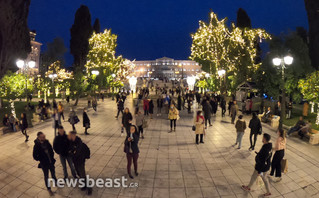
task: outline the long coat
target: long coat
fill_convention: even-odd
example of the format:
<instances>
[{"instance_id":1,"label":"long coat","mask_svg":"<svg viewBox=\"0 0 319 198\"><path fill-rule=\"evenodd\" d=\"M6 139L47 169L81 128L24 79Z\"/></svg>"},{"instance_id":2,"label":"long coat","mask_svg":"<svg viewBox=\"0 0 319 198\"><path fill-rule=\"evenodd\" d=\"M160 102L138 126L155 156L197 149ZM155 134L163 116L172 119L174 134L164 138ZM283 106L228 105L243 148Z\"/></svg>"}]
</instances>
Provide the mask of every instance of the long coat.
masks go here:
<instances>
[{"instance_id":1,"label":"long coat","mask_svg":"<svg viewBox=\"0 0 319 198\"><path fill-rule=\"evenodd\" d=\"M194 120L194 124L196 128L195 133L196 134L204 134L205 127L204 122L205 124L204 120L205 121L203 116L201 116L197 118L197 115Z\"/></svg>"},{"instance_id":2,"label":"long coat","mask_svg":"<svg viewBox=\"0 0 319 198\"><path fill-rule=\"evenodd\" d=\"M87 127L90 128L90 120L86 112L83 112L83 127Z\"/></svg>"}]
</instances>

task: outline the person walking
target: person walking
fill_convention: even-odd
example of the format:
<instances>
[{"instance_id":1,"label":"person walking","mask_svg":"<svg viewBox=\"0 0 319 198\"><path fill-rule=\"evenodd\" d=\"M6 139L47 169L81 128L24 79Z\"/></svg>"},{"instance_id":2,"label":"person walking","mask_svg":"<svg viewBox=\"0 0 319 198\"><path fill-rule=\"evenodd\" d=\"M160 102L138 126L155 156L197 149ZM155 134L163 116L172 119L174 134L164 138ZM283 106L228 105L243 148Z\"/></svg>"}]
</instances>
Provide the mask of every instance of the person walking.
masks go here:
<instances>
[{"instance_id":1,"label":"person walking","mask_svg":"<svg viewBox=\"0 0 319 198\"><path fill-rule=\"evenodd\" d=\"M133 179L133 177L131 173L131 168L132 162L133 160L135 175L138 176L138 172L137 171L138 167L138 163L137 163L139 155L139 149L138 145L139 137L140 136L137 130L136 126L132 125L130 127L130 132L127 136L124 143L124 152L126 153L127 161L127 171L130 178Z\"/></svg>"},{"instance_id":2,"label":"person walking","mask_svg":"<svg viewBox=\"0 0 319 198\"><path fill-rule=\"evenodd\" d=\"M172 132L173 127L174 125L174 131L176 131L176 120L177 120L179 116L179 112L173 104L171 104L169 109L168 118L170 121L170 131L168 132Z\"/></svg>"},{"instance_id":3,"label":"person walking","mask_svg":"<svg viewBox=\"0 0 319 198\"><path fill-rule=\"evenodd\" d=\"M223 97L220 104L222 111L222 117L225 117L226 109L226 102L224 98Z\"/></svg>"},{"instance_id":4,"label":"person walking","mask_svg":"<svg viewBox=\"0 0 319 198\"><path fill-rule=\"evenodd\" d=\"M233 104L232 104L230 112L231 112L231 123L234 124L235 119L238 113L238 108L237 101L233 101Z\"/></svg>"},{"instance_id":5,"label":"person walking","mask_svg":"<svg viewBox=\"0 0 319 198\"><path fill-rule=\"evenodd\" d=\"M84 135L85 133L85 135L89 135L90 134L86 131L90 128L90 120L87 113L87 109L85 107L83 110L83 126L85 129Z\"/></svg>"},{"instance_id":6,"label":"person walking","mask_svg":"<svg viewBox=\"0 0 319 198\"><path fill-rule=\"evenodd\" d=\"M276 178L274 181L279 183L282 179L281 174L281 162L285 154L286 144L286 138L285 133L283 129L278 129L277 134L278 136L275 145L274 149L275 153L272 160L271 167L270 177L274 176L274 173Z\"/></svg>"},{"instance_id":7,"label":"person walking","mask_svg":"<svg viewBox=\"0 0 319 198\"><path fill-rule=\"evenodd\" d=\"M204 143L203 140L203 136L205 133L205 125L204 127L205 119L203 115L202 117L202 111L197 111L196 118L195 116L194 122L196 138L196 144L199 144L199 135L200 137L200 143Z\"/></svg>"},{"instance_id":8,"label":"person walking","mask_svg":"<svg viewBox=\"0 0 319 198\"><path fill-rule=\"evenodd\" d=\"M157 100L157 116L161 116L161 112L163 105L163 100L162 96L159 96Z\"/></svg>"},{"instance_id":9,"label":"person walking","mask_svg":"<svg viewBox=\"0 0 319 198\"><path fill-rule=\"evenodd\" d=\"M126 128L125 129L128 136L130 132L130 128L132 121L133 118L131 112L130 114L129 108L125 108L124 115L123 113L122 120L122 128ZM120 132L122 133L121 136L123 135L123 130Z\"/></svg>"},{"instance_id":10,"label":"person walking","mask_svg":"<svg viewBox=\"0 0 319 198\"><path fill-rule=\"evenodd\" d=\"M124 104L124 103L122 99L120 98L119 97L117 104L118 111L116 116L115 117L117 120L120 113L121 112L123 116Z\"/></svg>"},{"instance_id":11,"label":"person walking","mask_svg":"<svg viewBox=\"0 0 319 198\"><path fill-rule=\"evenodd\" d=\"M72 131L68 134L68 138L70 142L69 152L72 157L73 163L78 176L82 179L84 180L85 186L80 190L84 191L87 190L87 194L90 195L92 194L92 188L87 187L86 184L87 184L86 179L86 175L85 164L86 160L90 158L90 150L86 144L82 142L81 138L78 137L76 131Z\"/></svg>"},{"instance_id":12,"label":"person walking","mask_svg":"<svg viewBox=\"0 0 319 198\"><path fill-rule=\"evenodd\" d=\"M76 131L75 124L77 124L79 121L79 119L77 115L76 114L76 113L72 107L71 110L69 114L69 118L68 120L69 122L72 126L72 130L75 131Z\"/></svg>"},{"instance_id":13,"label":"person walking","mask_svg":"<svg viewBox=\"0 0 319 198\"><path fill-rule=\"evenodd\" d=\"M97 99L94 97L92 101L92 107L96 113L97 109Z\"/></svg>"},{"instance_id":14,"label":"person walking","mask_svg":"<svg viewBox=\"0 0 319 198\"><path fill-rule=\"evenodd\" d=\"M154 108L154 104L152 99L150 99L149 104L149 109L150 119L154 119L151 117L153 116Z\"/></svg>"},{"instance_id":15,"label":"person walking","mask_svg":"<svg viewBox=\"0 0 319 198\"><path fill-rule=\"evenodd\" d=\"M59 126L61 125L60 118L58 111L58 109L54 109L54 113L52 114L53 120L54 135L55 138L56 136L56 131L57 131Z\"/></svg>"},{"instance_id":16,"label":"person walking","mask_svg":"<svg viewBox=\"0 0 319 198\"><path fill-rule=\"evenodd\" d=\"M20 128L23 135L26 137L25 142L27 142L29 138L29 135L27 133L28 124L26 115L25 113L21 113L21 119L19 125L20 123Z\"/></svg>"},{"instance_id":17,"label":"person walking","mask_svg":"<svg viewBox=\"0 0 319 198\"><path fill-rule=\"evenodd\" d=\"M251 129L250 134L250 146L249 150L254 150L256 143L258 134L261 134L262 132L262 127L261 122L257 116L258 115L254 112L252 115L252 118L249 123L249 128Z\"/></svg>"},{"instance_id":18,"label":"person walking","mask_svg":"<svg viewBox=\"0 0 319 198\"><path fill-rule=\"evenodd\" d=\"M205 120L205 130L207 127L207 122L209 122L209 126L212 126L211 121L212 108L210 104L209 99L208 101L207 99L203 101L202 108Z\"/></svg>"},{"instance_id":19,"label":"person walking","mask_svg":"<svg viewBox=\"0 0 319 198\"><path fill-rule=\"evenodd\" d=\"M234 145L235 147L238 143L238 149L240 149L242 145L242 138L244 134L246 127L246 123L243 119L243 117L241 114L238 118L238 119L235 125L236 130L237 134L236 143Z\"/></svg>"},{"instance_id":20,"label":"person walking","mask_svg":"<svg viewBox=\"0 0 319 198\"><path fill-rule=\"evenodd\" d=\"M144 116L141 111L138 111L138 115L137 113L135 118L136 120L136 127L137 125L138 132L141 136L142 139L144 139L144 135L143 134L144 130L143 128L144 120Z\"/></svg>"},{"instance_id":21,"label":"person walking","mask_svg":"<svg viewBox=\"0 0 319 198\"><path fill-rule=\"evenodd\" d=\"M58 104L58 109L59 119L61 123L61 116L63 118L63 122L65 120L64 115L64 108L62 103L61 100Z\"/></svg>"},{"instance_id":22,"label":"person walking","mask_svg":"<svg viewBox=\"0 0 319 198\"><path fill-rule=\"evenodd\" d=\"M69 153L69 148L70 142L68 139L64 129L63 126L59 126L58 130L58 134L54 139L53 143L53 147L54 151L58 154L61 162L62 168L63 166L64 179L66 179L68 178L68 174L67 169L66 162L68 162L73 178L77 178L76 171L73 163L72 158Z\"/></svg>"},{"instance_id":23,"label":"person walking","mask_svg":"<svg viewBox=\"0 0 319 198\"><path fill-rule=\"evenodd\" d=\"M146 117L149 113L149 101L146 97L143 101L143 104L144 114Z\"/></svg>"},{"instance_id":24,"label":"person walking","mask_svg":"<svg viewBox=\"0 0 319 198\"><path fill-rule=\"evenodd\" d=\"M251 191L251 187L255 184L258 176L260 176L262 179L264 183L266 189L266 193L262 196L266 197L271 196L269 182L267 175L268 170L269 172L270 166L270 161L272 154L272 143L269 142L271 138L272 137L268 134L266 132L263 136L263 141L262 139L263 145L262 147L255 158L256 163L255 165L255 169L248 185L244 185L243 184L242 189L248 192Z\"/></svg>"},{"instance_id":25,"label":"person walking","mask_svg":"<svg viewBox=\"0 0 319 198\"><path fill-rule=\"evenodd\" d=\"M38 166L38 168L42 169L44 175L44 179L46 187L50 194L50 195L54 195L53 194L51 190L51 185L48 180L49 178L49 170L52 178L56 183L57 179L55 173L55 167L54 165L56 160L54 158L54 153L51 145L43 133L44 132L39 132L38 131L36 140L34 141L33 154L33 159L40 162Z\"/></svg>"},{"instance_id":26,"label":"person walking","mask_svg":"<svg viewBox=\"0 0 319 198\"><path fill-rule=\"evenodd\" d=\"M177 108L180 112L182 105L182 98L180 94L179 94L177 98Z\"/></svg>"}]
</instances>

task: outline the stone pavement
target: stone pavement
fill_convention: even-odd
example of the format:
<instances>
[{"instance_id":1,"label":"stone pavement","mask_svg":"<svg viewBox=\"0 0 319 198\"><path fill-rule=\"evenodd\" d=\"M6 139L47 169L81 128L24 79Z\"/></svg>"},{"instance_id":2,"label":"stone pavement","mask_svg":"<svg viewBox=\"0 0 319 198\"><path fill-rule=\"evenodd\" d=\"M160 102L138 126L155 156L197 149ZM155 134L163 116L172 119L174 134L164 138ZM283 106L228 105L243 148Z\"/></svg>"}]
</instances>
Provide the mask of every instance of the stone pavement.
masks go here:
<instances>
[{"instance_id":1,"label":"stone pavement","mask_svg":"<svg viewBox=\"0 0 319 198\"><path fill-rule=\"evenodd\" d=\"M249 194L240 189L241 184L247 184L253 171L255 153L248 151L249 145L248 129L243 139L243 146L240 151L231 146L235 141L236 135L234 126L230 124L230 117L221 118L219 111L217 117L213 117L213 126L209 128L204 139L206 144L194 145L194 133L191 129L193 118L185 110L181 112L181 118L177 123L177 132L168 133L169 125L166 115L149 120L149 127L145 133L145 139L140 140L139 176L128 182L138 182L138 188L94 188L92 197L122 198L127 197L165 198L204 197L260 197L264 192L263 188L257 187ZM30 138L28 143L24 143L24 136L19 132L4 135L0 137L0 197L50 197L44 185L42 170L37 168L38 163L32 159L33 141L36 137L36 133L42 130L52 144L53 138L52 121L47 121L29 130ZM116 178L126 176L126 157L123 151L123 145L124 137L120 137L120 120L115 120L116 106L114 101L106 99L104 103L100 101L97 114L90 110L91 127L89 136L82 135L84 130L81 123L77 125L78 131L83 141L87 143L91 151L91 157L86 164L86 169L91 178ZM296 198L301 197L319 197L319 167L319 150L317 146L313 146L294 138L289 138L287 147L286 156L289 162L289 172L283 176L283 180L279 183L271 183L272 197ZM66 188L53 188L56 197L85 197L85 193L76 188ZM55 154L57 178L63 178L62 168L57 155ZM264 126L264 132L270 133L274 141L276 131ZM258 136L256 149L259 150L261 146L261 136ZM71 130L71 126L65 121L64 126L67 131ZM129 97L126 106L131 107L131 97ZM84 106L86 102L84 100L80 102L80 106ZM80 121L83 115L79 114Z\"/></svg>"}]
</instances>

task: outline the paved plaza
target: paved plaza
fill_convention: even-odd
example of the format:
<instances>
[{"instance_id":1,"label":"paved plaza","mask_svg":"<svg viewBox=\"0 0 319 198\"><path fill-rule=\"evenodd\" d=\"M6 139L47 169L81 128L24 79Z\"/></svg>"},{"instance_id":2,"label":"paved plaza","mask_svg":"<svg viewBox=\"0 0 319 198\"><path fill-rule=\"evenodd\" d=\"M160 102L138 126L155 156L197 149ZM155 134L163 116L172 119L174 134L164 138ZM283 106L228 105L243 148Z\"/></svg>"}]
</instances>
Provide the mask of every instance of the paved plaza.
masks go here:
<instances>
[{"instance_id":1,"label":"paved plaza","mask_svg":"<svg viewBox=\"0 0 319 198\"><path fill-rule=\"evenodd\" d=\"M130 197L161 198L226 197L232 198L253 197L260 197L264 192L264 188L255 185L254 191L247 193L240 189L242 184L248 184L254 168L255 153L248 151L249 145L249 130L244 134L242 150L232 147L236 137L234 125L230 124L230 117L220 118L220 110L213 119L213 126L208 128L204 140L205 144L195 145L195 134L191 129L193 121L192 114L187 114L187 110L181 110L181 118L177 123L177 131L169 134L169 124L166 114L149 121L149 126L145 131L145 139L140 139L140 156L138 162L139 176L128 181L138 183L138 188L93 188L93 193L91 197L123 198ZM24 137L20 132L12 133L0 136L0 197L50 197L44 184L42 170L37 168L38 164L32 157L32 151L37 131L43 131L52 144L54 136L51 121L46 121L29 130L30 138L28 143L24 143ZM99 101L98 112L94 113L92 109L88 112L91 122L90 136L83 136L84 129L81 122L76 126L80 137L89 147L91 151L91 157L86 163L87 173L93 178L119 178L123 176L127 177L126 170L127 159L123 149L124 136L120 137L120 120L115 120L116 106L114 101L107 99L103 102ZM289 172L283 175L283 180L279 183L270 182L272 197L298 198L307 197L319 197L319 146L313 146L295 137L288 138L286 156L289 162ZM85 193L78 188L66 188L53 188L56 197L86 197ZM58 178L63 178L63 170L56 154L56 172ZM272 134L272 141L275 137L275 131L265 125L263 131ZM87 102L81 99L78 109L78 114L81 121L82 117L80 110ZM132 109L132 98L129 96L125 105ZM262 144L260 135L257 141L256 151L258 151ZM67 131L71 130L70 123L64 122L63 124Z\"/></svg>"}]
</instances>

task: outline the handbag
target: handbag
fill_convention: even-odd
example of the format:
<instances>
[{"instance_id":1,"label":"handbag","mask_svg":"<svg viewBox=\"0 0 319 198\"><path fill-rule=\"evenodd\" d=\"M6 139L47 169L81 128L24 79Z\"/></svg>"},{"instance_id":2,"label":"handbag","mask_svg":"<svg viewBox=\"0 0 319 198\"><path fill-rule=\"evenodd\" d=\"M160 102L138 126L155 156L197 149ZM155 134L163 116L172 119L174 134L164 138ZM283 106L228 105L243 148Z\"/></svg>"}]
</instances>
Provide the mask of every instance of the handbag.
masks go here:
<instances>
[{"instance_id":1,"label":"handbag","mask_svg":"<svg viewBox=\"0 0 319 198\"><path fill-rule=\"evenodd\" d=\"M282 159L281 162L281 172L283 173L287 173L288 171L288 160L286 159Z\"/></svg>"},{"instance_id":2,"label":"handbag","mask_svg":"<svg viewBox=\"0 0 319 198\"><path fill-rule=\"evenodd\" d=\"M177 114L177 120L181 119L180 118L179 114L178 116Z\"/></svg>"},{"instance_id":3,"label":"handbag","mask_svg":"<svg viewBox=\"0 0 319 198\"><path fill-rule=\"evenodd\" d=\"M258 132L258 135L261 135L262 133L262 128L260 128Z\"/></svg>"},{"instance_id":4,"label":"handbag","mask_svg":"<svg viewBox=\"0 0 319 198\"><path fill-rule=\"evenodd\" d=\"M145 120L143 120L142 128L143 126L143 128L147 128L148 126L148 122Z\"/></svg>"},{"instance_id":5,"label":"handbag","mask_svg":"<svg viewBox=\"0 0 319 198\"><path fill-rule=\"evenodd\" d=\"M192 127L192 131L196 131L196 126L194 124Z\"/></svg>"}]
</instances>

